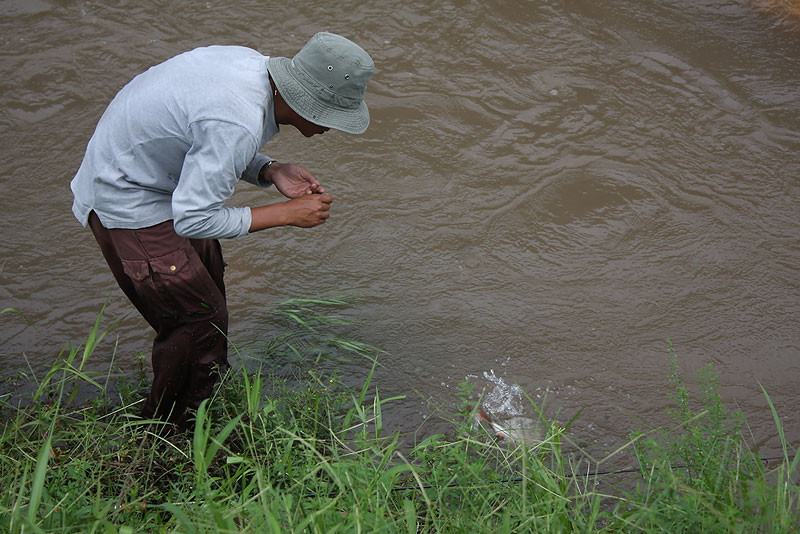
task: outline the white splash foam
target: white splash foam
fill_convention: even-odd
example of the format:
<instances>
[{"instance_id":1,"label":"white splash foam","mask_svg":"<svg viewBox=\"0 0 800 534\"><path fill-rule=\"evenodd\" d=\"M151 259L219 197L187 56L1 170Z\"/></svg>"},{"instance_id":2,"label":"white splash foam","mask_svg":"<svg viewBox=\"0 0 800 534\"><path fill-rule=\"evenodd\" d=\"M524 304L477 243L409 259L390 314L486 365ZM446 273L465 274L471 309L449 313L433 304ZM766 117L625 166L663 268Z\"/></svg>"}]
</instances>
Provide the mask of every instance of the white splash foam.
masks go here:
<instances>
[{"instance_id":1,"label":"white splash foam","mask_svg":"<svg viewBox=\"0 0 800 534\"><path fill-rule=\"evenodd\" d=\"M486 409L491 413L495 415L506 416L518 416L523 414L523 401L525 397L523 390L517 384L509 385L501 377L497 377L493 369L483 373L485 379L494 384L494 388L483 397L483 403Z\"/></svg>"}]
</instances>

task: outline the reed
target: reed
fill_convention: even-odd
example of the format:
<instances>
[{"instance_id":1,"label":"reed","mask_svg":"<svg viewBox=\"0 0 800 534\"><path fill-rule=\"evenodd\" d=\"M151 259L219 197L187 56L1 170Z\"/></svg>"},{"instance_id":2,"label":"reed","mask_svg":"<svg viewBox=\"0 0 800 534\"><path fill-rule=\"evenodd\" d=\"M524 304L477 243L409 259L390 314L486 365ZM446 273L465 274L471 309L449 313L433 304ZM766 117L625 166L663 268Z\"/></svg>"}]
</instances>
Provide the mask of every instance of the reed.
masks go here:
<instances>
[{"instance_id":1,"label":"reed","mask_svg":"<svg viewBox=\"0 0 800 534\"><path fill-rule=\"evenodd\" d=\"M671 346L674 426L635 435L617 451L634 450L642 468L635 487L609 492L598 469L608 458L586 469L587 459L572 443L568 424L562 425L539 412L545 430L541 442L517 446L499 441L471 421L470 413L474 403L469 384L463 384L461 413L452 415L452 432L428 436L409 446L397 433L385 434L383 418L393 398L383 398L371 383L383 351L340 335L348 322L326 311L347 304L333 299L295 299L277 311L287 321L285 333L265 344L263 361L291 361L295 367L291 377L277 378L255 363L227 373L216 393L197 410L193 433L165 438L136 416L142 388L147 388L144 373L122 384L84 371L85 364L103 345L102 310L82 347L67 346L49 372L35 381L31 398L13 405L8 395L1 399L5 422L0 437L0 478L6 491L0 492L0 530L11 532L372 532L798 532L797 453L785 439L778 414L765 390L765 399L774 418L783 453L773 466L765 466L740 414L730 413L721 402L712 368L699 378L702 391L699 408L694 408ZM327 358L363 357L369 371L361 387L349 387L319 364ZM95 391L89 402L76 403L76 392L83 387Z\"/></svg>"}]
</instances>

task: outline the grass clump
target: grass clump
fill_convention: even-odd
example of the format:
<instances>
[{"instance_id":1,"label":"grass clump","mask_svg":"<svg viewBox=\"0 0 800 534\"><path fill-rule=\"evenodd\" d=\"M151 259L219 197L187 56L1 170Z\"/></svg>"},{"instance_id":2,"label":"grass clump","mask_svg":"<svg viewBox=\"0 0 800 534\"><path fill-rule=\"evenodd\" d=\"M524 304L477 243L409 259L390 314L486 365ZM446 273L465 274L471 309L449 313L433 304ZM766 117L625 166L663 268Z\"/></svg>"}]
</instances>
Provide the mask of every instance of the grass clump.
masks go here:
<instances>
[{"instance_id":1,"label":"grass clump","mask_svg":"<svg viewBox=\"0 0 800 534\"><path fill-rule=\"evenodd\" d=\"M642 479L634 492L628 494L624 506L617 507L618 517L637 529L646 532L702 532L706 533L761 532L797 532L798 526L797 451L792 456L784 436L781 422L768 395L763 391L777 428L783 455L777 458L777 466L771 468L758 452L753 435L746 435L746 422L739 412L732 413L724 405L718 391L717 379L710 363L697 374L700 391L700 410L691 409L689 390L678 372L677 359L672 343L668 341L668 353L670 357L670 380L674 387L670 414L675 424L671 431L661 431L649 436L639 433L635 436L635 452L641 467Z\"/></svg>"},{"instance_id":2,"label":"grass clump","mask_svg":"<svg viewBox=\"0 0 800 534\"><path fill-rule=\"evenodd\" d=\"M287 331L266 344L264 360L293 370L279 378L256 365L227 373L216 393L197 410L193 433L165 438L135 415L146 383L143 372L134 381L113 387L107 374L104 381L84 371L84 365L107 333L96 323L83 347L67 346L52 369L38 381L29 402L12 406L7 396L2 404L7 416L0 437L0 474L5 491L0 493L0 530L11 532L375 532L789 532L798 529L797 455L782 438L783 456L776 467L767 468L744 435L745 421L723 408L710 367L701 377L703 407L693 412L671 348L675 429L636 435L630 441L642 468L638 485L619 492L599 491L601 474L584 468L588 459L573 449L568 428L539 414L544 431L536 443L518 444L499 441L472 422L473 400L469 383L461 386L461 415L454 417L452 433L429 436L416 444L402 444L398 433L384 433L383 416L396 398L385 399L370 385L382 351L339 335L346 322L335 315L320 312L346 304L335 300L294 299L277 310ZM363 359L369 372L360 387L347 386L320 363L353 356ZM95 390L90 402L76 402L79 389ZM770 402L780 434L781 424Z\"/></svg>"}]
</instances>

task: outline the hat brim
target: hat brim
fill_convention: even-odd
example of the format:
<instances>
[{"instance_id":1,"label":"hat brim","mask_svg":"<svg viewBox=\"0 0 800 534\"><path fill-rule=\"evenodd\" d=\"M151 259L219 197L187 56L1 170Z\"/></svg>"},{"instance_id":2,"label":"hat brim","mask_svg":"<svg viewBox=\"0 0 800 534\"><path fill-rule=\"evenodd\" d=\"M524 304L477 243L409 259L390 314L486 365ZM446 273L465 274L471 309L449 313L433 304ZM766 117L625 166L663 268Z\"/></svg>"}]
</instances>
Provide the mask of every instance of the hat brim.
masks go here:
<instances>
[{"instance_id":1,"label":"hat brim","mask_svg":"<svg viewBox=\"0 0 800 534\"><path fill-rule=\"evenodd\" d=\"M291 108L303 118L319 126L335 129L352 134L360 134L367 130L370 120L370 116L366 103L362 100L359 106L353 109L344 109L330 106L322 102L297 79L293 71L290 58L282 57L271 57L268 62L268 69L282 97Z\"/></svg>"}]
</instances>

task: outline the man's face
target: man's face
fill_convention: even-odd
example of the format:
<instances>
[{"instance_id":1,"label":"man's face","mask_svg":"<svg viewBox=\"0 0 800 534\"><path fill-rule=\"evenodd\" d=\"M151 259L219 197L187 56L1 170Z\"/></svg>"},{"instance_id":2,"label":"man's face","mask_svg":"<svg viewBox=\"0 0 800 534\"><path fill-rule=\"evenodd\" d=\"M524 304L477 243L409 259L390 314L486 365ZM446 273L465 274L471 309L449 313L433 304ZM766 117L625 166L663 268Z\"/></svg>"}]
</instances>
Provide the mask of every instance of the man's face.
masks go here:
<instances>
[{"instance_id":1,"label":"man's face","mask_svg":"<svg viewBox=\"0 0 800 534\"><path fill-rule=\"evenodd\" d=\"M290 123L295 127L306 137L311 137L317 134L322 134L330 130L330 128L317 125L305 119L295 112L292 112L294 116L292 121Z\"/></svg>"}]
</instances>

